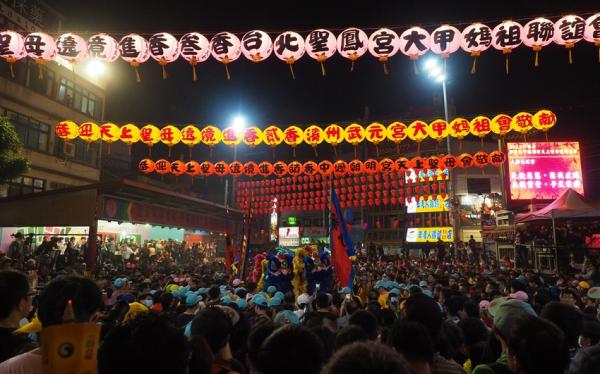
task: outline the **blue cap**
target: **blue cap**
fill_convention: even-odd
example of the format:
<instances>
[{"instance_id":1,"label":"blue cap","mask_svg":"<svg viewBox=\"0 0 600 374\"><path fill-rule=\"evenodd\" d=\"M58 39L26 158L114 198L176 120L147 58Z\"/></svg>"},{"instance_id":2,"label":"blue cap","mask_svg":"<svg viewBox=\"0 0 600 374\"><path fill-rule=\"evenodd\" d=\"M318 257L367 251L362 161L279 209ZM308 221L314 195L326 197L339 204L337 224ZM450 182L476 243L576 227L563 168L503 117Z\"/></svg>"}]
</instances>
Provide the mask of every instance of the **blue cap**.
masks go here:
<instances>
[{"instance_id":1,"label":"blue cap","mask_svg":"<svg viewBox=\"0 0 600 374\"><path fill-rule=\"evenodd\" d=\"M277 288L276 287L272 285L267 288L267 293L272 294L276 293L277 292Z\"/></svg>"},{"instance_id":2,"label":"blue cap","mask_svg":"<svg viewBox=\"0 0 600 374\"><path fill-rule=\"evenodd\" d=\"M400 296L398 295L400 295L400 290L398 288L394 288L390 291L390 295Z\"/></svg>"},{"instance_id":3,"label":"blue cap","mask_svg":"<svg viewBox=\"0 0 600 374\"><path fill-rule=\"evenodd\" d=\"M350 288L348 287L344 287L337 293L341 294L345 294L343 295L349 294L353 293L352 292Z\"/></svg>"},{"instance_id":4,"label":"blue cap","mask_svg":"<svg viewBox=\"0 0 600 374\"><path fill-rule=\"evenodd\" d=\"M209 289L207 288L199 288L197 292L199 294L208 294Z\"/></svg>"},{"instance_id":5,"label":"blue cap","mask_svg":"<svg viewBox=\"0 0 600 374\"><path fill-rule=\"evenodd\" d=\"M433 298L433 295L431 290L424 290L423 293L424 294L432 298Z\"/></svg>"},{"instance_id":6,"label":"blue cap","mask_svg":"<svg viewBox=\"0 0 600 374\"><path fill-rule=\"evenodd\" d=\"M268 307L273 307L281 305L281 299L274 297L268 302Z\"/></svg>"},{"instance_id":7,"label":"blue cap","mask_svg":"<svg viewBox=\"0 0 600 374\"><path fill-rule=\"evenodd\" d=\"M406 290L407 288L406 284L402 283L401 282L398 286L399 289Z\"/></svg>"},{"instance_id":8,"label":"blue cap","mask_svg":"<svg viewBox=\"0 0 600 374\"><path fill-rule=\"evenodd\" d=\"M273 297L282 300L284 299L284 295L283 292L279 291L275 292L275 293Z\"/></svg>"},{"instance_id":9,"label":"blue cap","mask_svg":"<svg viewBox=\"0 0 600 374\"><path fill-rule=\"evenodd\" d=\"M221 302L224 304L230 304L232 301L231 297L227 296L225 296L221 298Z\"/></svg>"},{"instance_id":10,"label":"blue cap","mask_svg":"<svg viewBox=\"0 0 600 374\"><path fill-rule=\"evenodd\" d=\"M202 299L202 297L197 295L194 293L188 293L186 297L185 304L190 307L197 305Z\"/></svg>"},{"instance_id":11,"label":"blue cap","mask_svg":"<svg viewBox=\"0 0 600 374\"><path fill-rule=\"evenodd\" d=\"M253 296L251 300L254 303L252 304L258 305L263 307L267 307L268 305L265 297L261 294L257 294Z\"/></svg>"},{"instance_id":12,"label":"blue cap","mask_svg":"<svg viewBox=\"0 0 600 374\"><path fill-rule=\"evenodd\" d=\"M172 292L173 296L173 297L178 298L182 298L186 296L187 291L183 288L180 288Z\"/></svg>"},{"instance_id":13,"label":"blue cap","mask_svg":"<svg viewBox=\"0 0 600 374\"><path fill-rule=\"evenodd\" d=\"M394 282L387 280L389 281L384 281L383 283L383 287L388 290L390 290L394 288Z\"/></svg>"},{"instance_id":14,"label":"blue cap","mask_svg":"<svg viewBox=\"0 0 600 374\"><path fill-rule=\"evenodd\" d=\"M239 297L238 293L242 291L246 291L247 293L247 290L243 287L239 287L234 289L234 294L238 295Z\"/></svg>"},{"instance_id":15,"label":"blue cap","mask_svg":"<svg viewBox=\"0 0 600 374\"><path fill-rule=\"evenodd\" d=\"M238 306L240 310L242 310L246 309L247 305L247 301L244 299L240 299L242 298L238 299L235 302Z\"/></svg>"},{"instance_id":16,"label":"blue cap","mask_svg":"<svg viewBox=\"0 0 600 374\"><path fill-rule=\"evenodd\" d=\"M411 293L417 293L422 291L422 290L419 286L415 285L409 285L408 287L408 291Z\"/></svg>"},{"instance_id":17,"label":"blue cap","mask_svg":"<svg viewBox=\"0 0 600 374\"><path fill-rule=\"evenodd\" d=\"M374 288L379 288L384 287L384 281L380 280L375 283Z\"/></svg>"},{"instance_id":18,"label":"blue cap","mask_svg":"<svg viewBox=\"0 0 600 374\"><path fill-rule=\"evenodd\" d=\"M287 310L283 310L276 315L273 322L279 325L291 324L296 325L300 324L300 322L299 318L296 314L291 311Z\"/></svg>"},{"instance_id":19,"label":"blue cap","mask_svg":"<svg viewBox=\"0 0 600 374\"><path fill-rule=\"evenodd\" d=\"M122 287L125 283L126 282L126 278L116 278L113 283L114 287L118 289Z\"/></svg>"},{"instance_id":20,"label":"blue cap","mask_svg":"<svg viewBox=\"0 0 600 374\"><path fill-rule=\"evenodd\" d=\"M427 281L423 281L425 280L419 282L419 286L422 288L427 287L428 285Z\"/></svg>"}]
</instances>

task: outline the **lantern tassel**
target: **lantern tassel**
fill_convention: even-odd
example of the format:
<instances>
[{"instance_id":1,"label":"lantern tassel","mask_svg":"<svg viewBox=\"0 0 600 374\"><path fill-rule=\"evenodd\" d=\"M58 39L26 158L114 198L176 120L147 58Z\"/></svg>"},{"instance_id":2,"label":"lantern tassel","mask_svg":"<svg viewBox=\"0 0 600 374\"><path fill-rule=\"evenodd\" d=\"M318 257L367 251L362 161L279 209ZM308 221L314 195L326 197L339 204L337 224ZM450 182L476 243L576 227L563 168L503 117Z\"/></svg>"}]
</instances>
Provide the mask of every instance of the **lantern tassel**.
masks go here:
<instances>
[{"instance_id":1,"label":"lantern tassel","mask_svg":"<svg viewBox=\"0 0 600 374\"><path fill-rule=\"evenodd\" d=\"M385 75L389 75L389 70L386 62L383 62L383 67L384 73Z\"/></svg>"},{"instance_id":2,"label":"lantern tassel","mask_svg":"<svg viewBox=\"0 0 600 374\"><path fill-rule=\"evenodd\" d=\"M197 77L196 70L197 60L195 56L194 55L190 61L191 67L192 65L193 81L197 81Z\"/></svg>"},{"instance_id":3,"label":"lantern tassel","mask_svg":"<svg viewBox=\"0 0 600 374\"><path fill-rule=\"evenodd\" d=\"M398 142L396 142L396 150L398 157L400 154L400 143Z\"/></svg>"},{"instance_id":4,"label":"lantern tassel","mask_svg":"<svg viewBox=\"0 0 600 374\"><path fill-rule=\"evenodd\" d=\"M293 152L293 158L296 158L296 147L294 147L292 148Z\"/></svg>"},{"instance_id":5,"label":"lantern tassel","mask_svg":"<svg viewBox=\"0 0 600 374\"><path fill-rule=\"evenodd\" d=\"M167 72L164 64L161 64L162 70L162 79L165 80L168 78Z\"/></svg>"},{"instance_id":6,"label":"lantern tassel","mask_svg":"<svg viewBox=\"0 0 600 374\"><path fill-rule=\"evenodd\" d=\"M326 72L325 67L323 62L320 62L321 72L322 76L326 76Z\"/></svg>"},{"instance_id":7,"label":"lantern tassel","mask_svg":"<svg viewBox=\"0 0 600 374\"><path fill-rule=\"evenodd\" d=\"M420 156L420 142L421 141L417 142L417 155Z\"/></svg>"},{"instance_id":8,"label":"lantern tassel","mask_svg":"<svg viewBox=\"0 0 600 374\"><path fill-rule=\"evenodd\" d=\"M335 145L333 147L335 158L337 158L337 149Z\"/></svg>"},{"instance_id":9,"label":"lantern tassel","mask_svg":"<svg viewBox=\"0 0 600 374\"><path fill-rule=\"evenodd\" d=\"M317 147L315 146L313 146L313 150L316 158L317 157L318 157Z\"/></svg>"},{"instance_id":10,"label":"lantern tassel","mask_svg":"<svg viewBox=\"0 0 600 374\"><path fill-rule=\"evenodd\" d=\"M130 64L133 68L135 72L136 78L136 82L139 83L141 82L141 77L138 69L139 65L139 62L135 61L130 62Z\"/></svg>"},{"instance_id":11,"label":"lantern tassel","mask_svg":"<svg viewBox=\"0 0 600 374\"><path fill-rule=\"evenodd\" d=\"M535 54L534 67L539 67L539 52L537 51L535 51Z\"/></svg>"},{"instance_id":12,"label":"lantern tassel","mask_svg":"<svg viewBox=\"0 0 600 374\"><path fill-rule=\"evenodd\" d=\"M288 64L291 75L293 80L297 79L295 77L293 66L293 63L290 63Z\"/></svg>"},{"instance_id":13,"label":"lantern tassel","mask_svg":"<svg viewBox=\"0 0 600 374\"><path fill-rule=\"evenodd\" d=\"M213 157L214 151L213 147L210 147L210 149L209 156L211 160Z\"/></svg>"},{"instance_id":14,"label":"lantern tassel","mask_svg":"<svg viewBox=\"0 0 600 374\"><path fill-rule=\"evenodd\" d=\"M480 137L481 145L482 150L484 145L483 142L484 138L482 137Z\"/></svg>"},{"instance_id":15,"label":"lantern tassel","mask_svg":"<svg viewBox=\"0 0 600 374\"><path fill-rule=\"evenodd\" d=\"M473 59L473 61L470 73L472 74L470 75L474 75L476 72L477 60L477 56L474 56Z\"/></svg>"},{"instance_id":16,"label":"lantern tassel","mask_svg":"<svg viewBox=\"0 0 600 374\"><path fill-rule=\"evenodd\" d=\"M509 48L505 48L504 50L503 48L503 53L505 56L505 70L507 76L509 73L509 55L512 51L513 50Z\"/></svg>"},{"instance_id":17,"label":"lantern tassel","mask_svg":"<svg viewBox=\"0 0 600 374\"><path fill-rule=\"evenodd\" d=\"M573 59L572 52L573 48L568 48L568 54L569 64L573 64Z\"/></svg>"},{"instance_id":18,"label":"lantern tassel","mask_svg":"<svg viewBox=\"0 0 600 374\"><path fill-rule=\"evenodd\" d=\"M354 72L355 65L355 61L353 59L351 62L351 67L350 71L353 72Z\"/></svg>"},{"instance_id":19,"label":"lantern tassel","mask_svg":"<svg viewBox=\"0 0 600 374\"><path fill-rule=\"evenodd\" d=\"M545 137L545 141L548 142L548 133L546 130L544 133Z\"/></svg>"},{"instance_id":20,"label":"lantern tassel","mask_svg":"<svg viewBox=\"0 0 600 374\"><path fill-rule=\"evenodd\" d=\"M172 146L169 146L168 149L168 156L171 157L172 150Z\"/></svg>"},{"instance_id":21,"label":"lantern tassel","mask_svg":"<svg viewBox=\"0 0 600 374\"><path fill-rule=\"evenodd\" d=\"M462 139L459 139L459 151L463 150L462 149Z\"/></svg>"},{"instance_id":22,"label":"lantern tassel","mask_svg":"<svg viewBox=\"0 0 600 374\"><path fill-rule=\"evenodd\" d=\"M44 63L45 63L43 59L40 58L36 60L36 62L38 65L38 80L43 80L44 78Z\"/></svg>"},{"instance_id":23,"label":"lantern tassel","mask_svg":"<svg viewBox=\"0 0 600 374\"><path fill-rule=\"evenodd\" d=\"M14 79L15 77L13 66L14 64L13 62L9 62L9 69L11 78Z\"/></svg>"},{"instance_id":24,"label":"lantern tassel","mask_svg":"<svg viewBox=\"0 0 600 374\"><path fill-rule=\"evenodd\" d=\"M378 144L375 144L377 158L379 159L379 151Z\"/></svg>"},{"instance_id":25,"label":"lantern tassel","mask_svg":"<svg viewBox=\"0 0 600 374\"><path fill-rule=\"evenodd\" d=\"M413 70L415 75L419 75L419 71L417 63L418 56L416 55L411 55L410 58L412 60Z\"/></svg>"},{"instance_id":26,"label":"lantern tassel","mask_svg":"<svg viewBox=\"0 0 600 374\"><path fill-rule=\"evenodd\" d=\"M600 41L596 41L595 44L597 47L598 45L598 61L600 64Z\"/></svg>"},{"instance_id":27,"label":"lantern tassel","mask_svg":"<svg viewBox=\"0 0 600 374\"><path fill-rule=\"evenodd\" d=\"M191 162L192 160L192 147L189 147L189 158Z\"/></svg>"},{"instance_id":28,"label":"lantern tassel","mask_svg":"<svg viewBox=\"0 0 600 374\"><path fill-rule=\"evenodd\" d=\"M276 148L272 147L272 159L275 160L275 149Z\"/></svg>"},{"instance_id":29,"label":"lantern tassel","mask_svg":"<svg viewBox=\"0 0 600 374\"><path fill-rule=\"evenodd\" d=\"M224 64L226 72L227 80L230 80L231 78L230 73L228 68L228 64L226 63Z\"/></svg>"},{"instance_id":30,"label":"lantern tassel","mask_svg":"<svg viewBox=\"0 0 600 374\"><path fill-rule=\"evenodd\" d=\"M151 153L152 149L152 148L150 145L148 148L148 157L151 158L152 156L152 151Z\"/></svg>"},{"instance_id":31,"label":"lantern tassel","mask_svg":"<svg viewBox=\"0 0 600 374\"><path fill-rule=\"evenodd\" d=\"M131 155L132 145L130 142L128 145L128 153L130 157ZM89 146L89 143L88 144Z\"/></svg>"},{"instance_id":32,"label":"lantern tassel","mask_svg":"<svg viewBox=\"0 0 600 374\"><path fill-rule=\"evenodd\" d=\"M107 146L108 150L107 148L107 155L110 155L111 153L111 143L108 143Z\"/></svg>"}]
</instances>

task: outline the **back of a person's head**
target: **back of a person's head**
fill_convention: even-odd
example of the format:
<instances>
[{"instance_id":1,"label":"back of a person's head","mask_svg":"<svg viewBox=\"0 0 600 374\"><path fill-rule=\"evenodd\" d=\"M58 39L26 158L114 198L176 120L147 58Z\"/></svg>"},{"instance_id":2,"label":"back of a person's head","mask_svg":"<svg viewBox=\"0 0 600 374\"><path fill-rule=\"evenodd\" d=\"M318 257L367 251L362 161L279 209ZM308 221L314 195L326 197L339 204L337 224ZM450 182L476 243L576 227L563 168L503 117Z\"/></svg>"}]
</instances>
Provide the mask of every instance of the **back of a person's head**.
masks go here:
<instances>
[{"instance_id":1,"label":"back of a person's head","mask_svg":"<svg viewBox=\"0 0 600 374\"><path fill-rule=\"evenodd\" d=\"M358 341L365 341L369 340L368 334L360 327L356 325L349 325L338 331L335 342L335 349L336 351L347 345L351 344Z\"/></svg>"},{"instance_id":2,"label":"back of a person's head","mask_svg":"<svg viewBox=\"0 0 600 374\"><path fill-rule=\"evenodd\" d=\"M0 319L4 319L8 317L15 308L18 307L20 302L26 298L30 288L26 275L20 272L9 270L2 270L0 273Z\"/></svg>"},{"instance_id":3,"label":"back of a person's head","mask_svg":"<svg viewBox=\"0 0 600 374\"><path fill-rule=\"evenodd\" d=\"M445 306L448 313L452 315L457 315L458 311L462 310L466 301L467 300L465 296L461 295L451 295L450 298L445 301Z\"/></svg>"},{"instance_id":4,"label":"back of a person's head","mask_svg":"<svg viewBox=\"0 0 600 374\"><path fill-rule=\"evenodd\" d=\"M597 345L581 351L578 355L581 355L580 361L575 369L572 364L570 369L570 374L595 374L600 373L600 345Z\"/></svg>"},{"instance_id":5,"label":"back of a person's head","mask_svg":"<svg viewBox=\"0 0 600 374\"><path fill-rule=\"evenodd\" d=\"M513 371L528 374L538 373L553 374L562 374L569 361L569 356L564 334L556 325L543 319L527 315L525 315L519 318L509 336L508 343L509 355L514 357L518 368L512 367Z\"/></svg>"},{"instance_id":6,"label":"back of a person's head","mask_svg":"<svg viewBox=\"0 0 600 374\"><path fill-rule=\"evenodd\" d=\"M377 319L374 314L368 311L364 310L359 310L349 317L349 325L355 325L363 329L368 335L370 340L375 340L378 334L377 327Z\"/></svg>"},{"instance_id":7,"label":"back of a person's head","mask_svg":"<svg viewBox=\"0 0 600 374\"><path fill-rule=\"evenodd\" d=\"M327 362L331 357L335 349L336 336L331 329L323 325L318 326L314 326L309 328L309 330L318 336L323 346L323 362Z\"/></svg>"},{"instance_id":8,"label":"back of a person's head","mask_svg":"<svg viewBox=\"0 0 600 374\"><path fill-rule=\"evenodd\" d=\"M322 374L361 374L366 373L389 374L407 374L411 373L408 365L397 352L387 346L373 342L357 342L344 347L337 352L323 369Z\"/></svg>"},{"instance_id":9,"label":"back of a person's head","mask_svg":"<svg viewBox=\"0 0 600 374\"><path fill-rule=\"evenodd\" d=\"M467 317L478 318L480 317L480 311L478 303L472 300L469 300L465 302L463 307Z\"/></svg>"},{"instance_id":10,"label":"back of a person's head","mask_svg":"<svg viewBox=\"0 0 600 374\"><path fill-rule=\"evenodd\" d=\"M323 361L323 347L319 338L315 334L305 327L297 325L286 325L273 332L263 343L259 352L259 370L264 374L276 374L284 372L287 374L316 374L320 372Z\"/></svg>"},{"instance_id":11,"label":"back of a person's head","mask_svg":"<svg viewBox=\"0 0 600 374\"><path fill-rule=\"evenodd\" d=\"M149 373L153 372L162 373L185 374L187 370L188 348L185 336L164 317L149 313L143 313L121 325L114 327L103 340L98 352L98 374L112 374Z\"/></svg>"},{"instance_id":12,"label":"back of a person's head","mask_svg":"<svg viewBox=\"0 0 600 374\"><path fill-rule=\"evenodd\" d=\"M577 347L577 342L583 326L583 318L581 313L573 306L558 302L550 302L543 307L540 317L550 321L560 328L565 335L569 348Z\"/></svg>"},{"instance_id":13,"label":"back of a person's head","mask_svg":"<svg viewBox=\"0 0 600 374\"><path fill-rule=\"evenodd\" d=\"M265 322L259 323L253 326L248 337L247 344L247 355L249 362L253 368L258 367L258 362L260 349L264 341L275 331L276 327L274 323L269 321Z\"/></svg>"},{"instance_id":14,"label":"back of a person's head","mask_svg":"<svg viewBox=\"0 0 600 374\"><path fill-rule=\"evenodd\" d=\"M600 343L600 323L598 320L590 318L584 318L582 327L581 336L585 338L589 339L589 343L592 345L596 345Z\"/></svg>"},{"instance_id":15,"label":"back of a person's head","mask_svg":"<svg viewBox=\"0 0 600 374\"><path fill-rule=\"evenodd\" d=\"M221 292L219 287L217 286L211 286L208 292L209 299L218 299L220 296Z\"/></svg>"},{"instance_id":16,"label":"back of a person's head","mask_svg":"<svg viewBox=\"0 0 600 374\"><path fill-rule=\"evenodd\" d=\"M444 358L456 360L458 355L461 353L461 349L464 345L464 336L461 329L455 323L447 321L442 324L438 338L435 343L436 349Z\"/></svg>"},{"instance_id":17,"label":"back of a person's head","mask_svg":"<svg viewBox=\"0 0 600 374\"><path fill-rule=\"evenodd\" d=\"M192 322L191 329L191 334L192 340L204 340L214 354L216 353L227 344L232 330L232 323L230 318L222 311L218 308L210 307L212 308L207 308L198 313Z\"/></svg>"},{"instance_id":18,"label":"back of a person's head","mask_svg":"<svg viewBox=\"0 0 600 374\"><path fill-rule=\"evenodd\" d=\"M434 341L436 339L443 321L443 314L438 304L431 298L425 295L414 295L407 299L404 305L405 319L411 321L418 322L425 326L430 334L430 338Z\"/></svg>"},{"instance_id":19,"label":"back of a person's head","mask_svg":"<svg viewBox=\"0 0 600 374\"><path fill-rule=\"evenodd\" d=\"M427 330L424 326L417 322L412 322L404 320L397 320L394 324L388 336L387 344L403 355L409 362L425 362L432 363L434 354L434 346Z\"/></svg>"},{"instance_id":20,"label":"back of a person's head","mask_svg":"<svg viewBox=\"0 0 600 374\"><path fill-rule=\"evenodd\" d=\"M102 308L103 304L101 293L96 284L91 280L87 278L76 276L66 276L57 278L48 284L39 296L37 313L42 326L46 327L62 323L65 309L69 300L71 300L74 314L74 320L77 322L89 322L95 313Z\"/></svg>"},{"instance_id":21,"label":"back of a person's head","mask_svg":"<svg viewBox=\"0 0 600 374\"><path fill-rule=\"evenodd\" d=\"M468 347L473 345L479 342L487 341L489 333L487 328L481 319L477 318L473 318L469 317L460 321L458 325L461 329L463 333L465 344Z\"/></svg>"},{"instance_id":22,"label":"back of a person's head","mask_svg":"<svg viewBox=\"0 0 600 374\"><path fill-rule=\"evenodd\" d=\"M350 315L354 314L357 311L361 308L360 304L357 302L353 300L345 303L344 306L345 309L347 314Z\"/></svg>"},{"instance_id":23,"label":"back of a person's head","mask_svg":"<svg viewBox=\"0 0 600 374\"><path fill-rule=\"evenodd\" d=\"M325 293L319 293L317 296L315 301L317 308L326 308L330 307L331 303L331 301L329 295Z\"/></svg>"}]
</instances>

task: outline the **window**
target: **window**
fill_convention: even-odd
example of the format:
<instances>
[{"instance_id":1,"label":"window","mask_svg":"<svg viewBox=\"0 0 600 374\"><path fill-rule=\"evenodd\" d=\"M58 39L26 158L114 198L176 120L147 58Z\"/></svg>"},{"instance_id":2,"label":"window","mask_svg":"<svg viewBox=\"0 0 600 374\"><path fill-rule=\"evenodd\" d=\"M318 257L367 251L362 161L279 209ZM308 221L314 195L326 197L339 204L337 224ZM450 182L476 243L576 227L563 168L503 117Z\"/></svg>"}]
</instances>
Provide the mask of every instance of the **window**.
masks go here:
<instances>
[{"instance_id":1,"label":"window","mask_svg":"<svg viewBox=\"0 0 600 374\"><path fill-rule=\"evenodd\" d=\"M58 96L58 100L65 104L65 105L92 117L100 116L99 109L101 106L98 97L84 88L65 78L61 78Z\"/></svg>"},{"instance_id":2,"label":"window","mask_svg":"<svg viewBox=\"0 0 600 374\"><path fill-rule=\"evenodd\" d=\"M42 80L38 79L38 73L37 68L32 68L28 71L30 72L29 83L29 87L35 91L50 98L54 98L54 91L53 93L54 85L55 75L54 71L45 68L44 77Z\"/></svg>"},{"instance_id":3,"label":"window","mask_svg":"<svg viewBox=\"0 0 600 374\"><path fill-rule=\"evenodd\" d=\"M489 194L491 191L491 184L489 178L467 178L467 189L469 194L479 194L477 195L485 194Z\"/></svg>"},{"instance_id":4,"label":"window","mask_svg":"<svg viewBox=\"0 0 600 374\"><path fill-rule=\"evenodd\" d=\"M45 190L46 186L46 181L43 179L35 178L33 177L23 176L14 179L8 186L8 196L15 196L32 193L41 192Z\"/></svg>"},{"instance_id":5,"label":"window","mask_svg":"<svg viewBox=\"0 0 600 374\"><path fill-rule=\"evenodd\" d=\"M65 154L64 150L65 145L63 139L56 139L54 152L56 156L64 158L68 158L80 163L88 165L95 167L99 167L99 159L98 155L99 151L99 144L95 143L75 142L71 142L70 144L75 147L74 155L69 155Z\"/></svg>"},{"instance_id":6,"label":"window","mask_svg":"<svg viewBox=\"0 0 600 374\"><path fill-rule=\"evenodd\" d=\"M48 148L49 125L40 122L30 117L7 110L6 115L14 126L18 135L25 147L43 152L47 152ZM0 114L2 114L1 109Z\"/></svg>"}]
</instances>

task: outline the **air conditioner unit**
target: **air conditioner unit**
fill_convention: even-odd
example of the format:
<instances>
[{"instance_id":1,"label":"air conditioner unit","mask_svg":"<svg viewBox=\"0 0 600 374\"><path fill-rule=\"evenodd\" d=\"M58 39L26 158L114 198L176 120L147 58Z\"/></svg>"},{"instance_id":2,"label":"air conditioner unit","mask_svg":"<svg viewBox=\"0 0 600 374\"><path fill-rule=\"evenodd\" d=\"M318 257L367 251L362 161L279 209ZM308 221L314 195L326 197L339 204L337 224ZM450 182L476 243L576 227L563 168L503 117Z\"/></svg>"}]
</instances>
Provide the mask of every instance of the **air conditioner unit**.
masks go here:
<instances>
[{"instance_id":1,"label":"air conditioner unit","mask_svg":"<svg viewBox=\"0 0 600 374\"><path fill-rule=\"evenodd\" d=\"M63 143L63 154L66 156L70 157L74 157L75 155L75 145L74 143L70 143L67 142Z\"/></svg>"}]
</instances>

